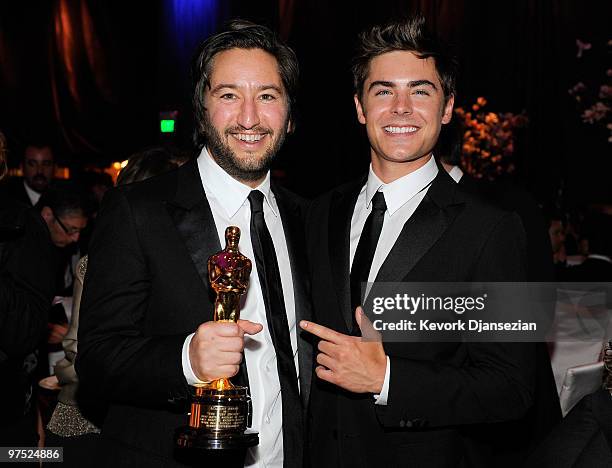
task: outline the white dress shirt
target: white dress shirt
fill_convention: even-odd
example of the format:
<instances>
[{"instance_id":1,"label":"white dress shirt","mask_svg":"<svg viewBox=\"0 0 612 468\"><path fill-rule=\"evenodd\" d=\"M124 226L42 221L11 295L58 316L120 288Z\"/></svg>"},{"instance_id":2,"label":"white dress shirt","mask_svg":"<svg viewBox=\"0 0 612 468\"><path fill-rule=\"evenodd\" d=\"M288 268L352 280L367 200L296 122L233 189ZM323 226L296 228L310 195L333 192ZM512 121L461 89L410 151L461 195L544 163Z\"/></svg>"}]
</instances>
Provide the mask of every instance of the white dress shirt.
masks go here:
<instances>
[{"instance_id":1,"label":"white dress shirt","mask_svg":"<svg viewBox=\"0 0 612 468\"><path fill-rule=\"evenodd\" d=\"M232 178L218 165L204 147L197 162L205 193L211 209L221 245L225 247L225 229L231 225L238 226L241 231L239 246L241 253L252 260L250 283L239 318L263 324L263 331L253 336L245 335L245 346L244 351L248 374L253 409L252 430L259 432L259 445L248 450L244 466L258 468L283 466L282 406L281 391L275 352L267 322L265 307L250 235L250 222L251 214L248 196L253 189ZM264 194L264 218L276 250L296 370L300 374L297 362L297 341L294 294L288 249L276 200L270 188L270 173L256 189ZM192 338L192 334L185 339L182 356L184 374L189 384L201 383L192 370L189 358L189 344Z\"/></svg>"},{"instance_id":2,"label":"white dress shirt","mask_svg":"<svg viewBox=\"0 0 612 468\"><path fill-rule=\"evenodd\" d=\"M24 179L23 183L26 193L32 204L32 206L35 206L38 202L41 196L41 194L35 191L29 187L25 180Z\"/></svg>"},{"instance_id":3,"label":"white dress shirt","mask_svg":"<svg viewBox=\"0 0 612 468\"><path fill-rule=\"evenodd\" d=\"M368 216L372 208L372 199L378 190L384 193L387 208L380 237L376 248L368 278L369 283L374 282L379 270L399 236L405 224L412 215L425 196L429 187L439 172L434 157L430 156L429 161L419 169L388 184L384 184L376 175L370 166L367 182L358 196L351 222L350 237L350 264L352 264L361 234ZM390 377L390 360L388 356L384 383L380 395L375 395L377 405L387 405Z\"/></svg>"}]
</instances>

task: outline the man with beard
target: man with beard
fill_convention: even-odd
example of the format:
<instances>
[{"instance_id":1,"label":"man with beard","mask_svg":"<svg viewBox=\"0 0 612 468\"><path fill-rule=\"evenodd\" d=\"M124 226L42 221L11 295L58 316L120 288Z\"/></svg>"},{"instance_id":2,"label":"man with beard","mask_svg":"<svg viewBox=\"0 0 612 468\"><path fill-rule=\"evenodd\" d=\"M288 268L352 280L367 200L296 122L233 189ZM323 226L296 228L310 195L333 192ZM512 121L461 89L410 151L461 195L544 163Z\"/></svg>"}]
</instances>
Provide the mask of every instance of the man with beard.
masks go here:
<instances>
[{"instance_id":1,"label":"man with beard","mask_svg":"<svg viewBox=\"0 0 612 468\"><path fill-rule=\"evenodd\" d=\"M26 207L32 207L37 203L40 197L49 187L51 183L55 166L53 154L51 147L45 143L33 143L26 146L21 167L23 174L23 178L14 178L6 182L5 186L1 188L0 198L12 201Z\"/></svg>"},{"instance_id":2,"label":"man with beard","mask_svg":"<svg viewBox=\"0 0 612 468\"><path fill-rule=\"evenodd\" d=\"M301 201L270 181L270 165L292 126L291 113L299 68L294 53L263 26L237 21L204 42L194 64L194 103L197 125L195 138L200 154L177 170L143 182L118 188L106 194L91 243L81 309L77 366L82 394L110 405L102 429L100 450L95 459L103 466L179 466L173 459L175 429L188 421L185 402L189 395L188 384L207 382L222 377L234 377L234 383L249 385L253 406L252 429L259 432L259 445L248 450L244 466L302 466L302 415L309 393L312 348L296 333L296 322L310 315L304 277ZM253 268L238 324L213 322L213 301L207 274L207 258L225 246L225 228L231 225L241 228L240 251L252 260Z\"/></svg>"}]
</instances>

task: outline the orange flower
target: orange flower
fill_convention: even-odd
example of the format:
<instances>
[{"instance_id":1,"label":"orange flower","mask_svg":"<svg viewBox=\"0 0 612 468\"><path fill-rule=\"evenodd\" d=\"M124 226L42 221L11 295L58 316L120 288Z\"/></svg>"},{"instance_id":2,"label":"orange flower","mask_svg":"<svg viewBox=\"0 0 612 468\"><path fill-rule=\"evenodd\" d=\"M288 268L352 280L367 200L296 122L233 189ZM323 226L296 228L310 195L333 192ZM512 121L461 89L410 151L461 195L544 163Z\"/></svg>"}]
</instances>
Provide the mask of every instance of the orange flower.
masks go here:
<instances>
[{"instance_id":1,"label":"orange flower","mask_svg":"<svg viewBox=\"0 0 612 468\"><path fill-rule=\"evenodd\" d=\"M490 112L486 115L485 120L486 122L490 124L493 123L498 123L499 121L497 114Z\"/></svg>"}]
</instances>

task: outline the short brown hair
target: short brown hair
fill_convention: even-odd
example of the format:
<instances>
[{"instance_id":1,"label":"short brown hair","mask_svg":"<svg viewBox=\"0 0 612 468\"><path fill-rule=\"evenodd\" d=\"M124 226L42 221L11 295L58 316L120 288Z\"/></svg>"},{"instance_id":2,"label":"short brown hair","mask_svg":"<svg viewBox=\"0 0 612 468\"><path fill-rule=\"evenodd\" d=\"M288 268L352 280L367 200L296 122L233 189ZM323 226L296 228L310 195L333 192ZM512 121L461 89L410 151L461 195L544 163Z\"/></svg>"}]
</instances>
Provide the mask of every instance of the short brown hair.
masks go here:
<instances>
[{"instance_id":1,"label":"short brown hair","mask_svg":"<svg viewBox=\"0 0 612 468\"><path fill-rule=\"evenodd\" d=\"M377 25L365 30L360 34L357 49L353 59L352 70L354 82L354 90L361 101L364 84L367 78L371 61L377 56L394 51L408 51L412 52L421 59L434 58L436 70L440 78L445 98L446 99L456 94L455 86L457 66L457 61L451 54L447 52L437 37L427 31L425 27L425 19L421 14L404 20L391 22L384 25Z\"/></svg>"}]
</instances>

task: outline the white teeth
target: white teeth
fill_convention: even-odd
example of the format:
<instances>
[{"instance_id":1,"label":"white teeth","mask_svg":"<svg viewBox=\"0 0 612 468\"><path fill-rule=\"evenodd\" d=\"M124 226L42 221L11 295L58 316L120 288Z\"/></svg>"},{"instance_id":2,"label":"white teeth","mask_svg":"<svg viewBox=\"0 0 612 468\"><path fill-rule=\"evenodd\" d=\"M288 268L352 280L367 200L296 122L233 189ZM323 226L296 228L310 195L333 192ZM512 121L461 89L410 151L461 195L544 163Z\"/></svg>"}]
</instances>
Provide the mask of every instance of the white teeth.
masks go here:
<instances>
[{"instance_id":1,"label":"white teeth","mask_svg":"<svg viewBox=\"0 0 612 468\"><path fill-rule=\"evenodd\" d=\"M418 128L412 126L408 127L400 127L386 126L388 127L384 127L384 130L389 133L409 133L416 132Z\"/></svg>"},{"instance_id":2,"label":"white teeth","mask_svg":"<svg viewBox=\"0 0 612 468\"><path fill-rule=\"evenodd\" d=\"M234 134L234 138L235 137L240 140L250 142L254 142L259 141L265 136L262 134Z\"/></svg>"}]
</instances>

